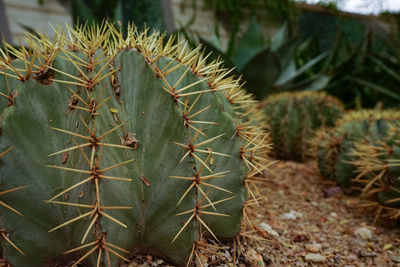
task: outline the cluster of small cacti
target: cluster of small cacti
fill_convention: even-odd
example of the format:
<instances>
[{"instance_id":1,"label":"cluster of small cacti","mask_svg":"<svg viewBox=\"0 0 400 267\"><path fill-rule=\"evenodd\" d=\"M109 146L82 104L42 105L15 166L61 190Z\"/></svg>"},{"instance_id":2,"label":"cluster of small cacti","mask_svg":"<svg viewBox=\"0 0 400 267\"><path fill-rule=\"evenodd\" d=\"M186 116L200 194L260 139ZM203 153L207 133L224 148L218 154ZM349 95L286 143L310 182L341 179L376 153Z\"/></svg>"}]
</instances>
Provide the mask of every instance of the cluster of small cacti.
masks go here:
<instances>
[{"instance_id":1,"label":"cluster of small cacti","mask_svg":"<svg viewBox=\"0 0 400 267\"><path fill-rule=\"evenodd\" d=\"M318 144L317 155L318 164L321 175L325 178L333 180L343 187L351 187L361 192L361 197L373 201L369 205L378 207L378 214L383 209L389 211L388 215L392 217L400 217L399 206L400 198L400 184L398 180L400 168L399 167L399 140L400 112L392 110L383 111L375 110L364 110L347 113L337 124L337 126L329 131L319 131L317 140Z\"/></svg>"},{"instance_id":2,"label":"cluster of small cacti","mask_svg":"<svg viewBox=\"0 0 400 267\"><path fill-rule=\"evenodd\" d=\"M302 92L287 92L269 96L262 104L262 108L264 112L266 124L270 132L273 145L274 156L279 159L287 159L299 161L304 161L309 158L312 145L310 141L314 135L316 130L320 128L334 126L335 121L341 117L344 109L343 105L337 98L330 96L323 92L304 91Z\"/></svg>"},{"instance_id":3,"label":"cluster of small cacti","mask_svg":"<svg viewBox=\"0 0 400 267\"><path fill-rule=\"evenodd\" d=\"M240 80L231 77L220 61L205 65L206 56L198 49L190 51L184 42L178 42L159 33L138 32L131 26L125 39L115 27L106 24L99 27L60 31L52 41L41 35L29 35L26 39L27 47L16 48L6 44L1 53L0 70L1 150L0 175L0 263L16 266L77 266L80 262L90 266L116 265L121 261L128 261L130 253L138 249L160 255L180 266L196 256L203 235L224 239L237 235L248 195L251 203L257 201L256 190L253 182L269 163L266 156L269 144L265 133L252 122L253 99L241 89Z\"/></svg>"}]
</instances>

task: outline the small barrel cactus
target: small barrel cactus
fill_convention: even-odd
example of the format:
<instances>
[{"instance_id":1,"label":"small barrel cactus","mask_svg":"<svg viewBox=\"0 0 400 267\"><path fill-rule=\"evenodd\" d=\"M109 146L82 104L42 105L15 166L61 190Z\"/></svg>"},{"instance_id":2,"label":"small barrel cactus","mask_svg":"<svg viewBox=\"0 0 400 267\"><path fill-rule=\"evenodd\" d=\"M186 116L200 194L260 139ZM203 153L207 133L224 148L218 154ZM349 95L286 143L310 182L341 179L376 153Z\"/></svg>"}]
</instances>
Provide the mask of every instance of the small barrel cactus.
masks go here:
<instances>
[{"instance_id":1,"label":"small barrel cactus","mask_svg":"<svg viewBox=\"0 0 400 267\"><path fill-rule=\"evenodd\" d=\"M267 127L270 132L273 145L273 151L276 158L281 159L287 159L299 161L305 161L310 155L311 144L310 142L316 130L321 127L329 127L334 126L334 122L341 117L344 109L343 105L337 98L330 96L323 92L303 91L305 92L286 92L270 96L261 104L264 111Z\"/></svg>"},{"instance_id":2,"label":"small barrel cactus","mask_svg":"<svg viewBox=\"0 0 400 267\"><path fill-rule=\"evenodd\" d=\"M184 42L177 42L157 32L139 32L130 26L126 39L115 27L106 24L89 28L68 29L66 33L59 31L52 41L40 34L28 36L25 41L29 46L17 49L7 44L0 52L0 94L1 122L0 151L4 151L0 163L0 253L1 263L10 263L15 266L116 266L119 261L128 261L131 253L139 250L161 256L181 267L193 256L199 240L204 236L222 239L235 237L239 230L243 208L249 195L255 199L253 177L269 164L265 154L269 144L265 133L251 123L253 99L241 89L240 81L230 76L218 60L206 66L206 56L198 49L190 51Z\"/></svg>"},{"instance_id":3,"label":"small barrel cactus","mask_svg":"<svg viewBox=\"0 0 400 267\"><path fill-rule=\"evenodd\" d=\"M354 145L354 149L351 153L356 159L350 163L356 167L356 174L353 183L357 183L360 187L361 193L360 197L368 201L362 206L376 208L376 219L380 216L388 217L395 219L400 218L400 182L398 178L400 177L400 128L399 122L387 122L387 135L378 140L372 139L364 139L356 141Z\"/></svg>"},{"instance_id":4,"label":"small barrel cactus","mask_svg":"<svg viewBox=\"0 0 400 267\"><path fill-rule=\"evenodd\" d=\"M317 148L317 156L318 166L321 174L324 178L337 181L339 185L346 187L351 186L356 168L352 163L358 159L357 155L352 151L357 151L355 144L361 141L368 141L371 145L376 144L389 137L389 124L400 122L400 112L391 110L384 111L374 110L363 110L346 113L344 117L337 122L337 126L327 131L319 131L315 140Z\"/></svg>"}]
</instances>

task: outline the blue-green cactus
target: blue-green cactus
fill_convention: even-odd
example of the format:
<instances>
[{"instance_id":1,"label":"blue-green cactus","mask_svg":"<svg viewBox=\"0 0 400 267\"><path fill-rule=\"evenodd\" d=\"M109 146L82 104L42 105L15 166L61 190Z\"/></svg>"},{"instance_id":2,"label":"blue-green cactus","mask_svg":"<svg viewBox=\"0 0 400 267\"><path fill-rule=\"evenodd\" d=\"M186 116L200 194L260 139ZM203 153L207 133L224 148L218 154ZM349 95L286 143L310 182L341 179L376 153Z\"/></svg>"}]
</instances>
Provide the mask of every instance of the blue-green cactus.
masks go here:
<instances>
[{"instance_id":1,"label":"blue-green cactus","mask_svg":"<svg viewBox=\"0 0 400 267\"><path fill-rule=\"evenodd\" d=\"M32 35L27 38L28 48L15 49L7 44L0 64L1 151L13 147L0 161L0 191L11 194L0 194L0 201L10 206L1 207L0 221L2 237L0 244L1 257L15 266L38 266L68 262L74 267L83 262L90 266L116 265L120 261L127 261L131 252L140 249L163 257L178 265L183 265L189 260L196 243L204 234L221 239L234 237L238 233L244 204L252 189L251 178L263 170L269 161L265 157L268 141L264 132L251 124L251 101L241 88L239 80L229 76L220 61L206 66L204 56L199 49L190 52L184 43L174 43L173 37L165 42L165 35L158 33L138 32L131 27L126 38L112 26L105 25L98 27L60 31L53 40ZM9 208L14 207L20 214Z\"/></svg>"}]
</instances>

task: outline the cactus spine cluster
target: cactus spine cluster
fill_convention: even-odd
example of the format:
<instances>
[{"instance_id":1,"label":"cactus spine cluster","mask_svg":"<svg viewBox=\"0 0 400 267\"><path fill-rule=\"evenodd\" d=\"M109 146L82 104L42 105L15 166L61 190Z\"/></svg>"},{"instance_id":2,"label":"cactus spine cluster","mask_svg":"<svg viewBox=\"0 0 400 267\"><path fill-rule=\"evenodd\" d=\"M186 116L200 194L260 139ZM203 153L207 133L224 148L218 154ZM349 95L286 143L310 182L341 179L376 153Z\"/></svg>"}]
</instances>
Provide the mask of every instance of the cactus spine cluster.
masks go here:
<instances>
[{"instance_id":1,"label":"cactus spine cluster","mask_svg":"<svg viewBox=\"0 0 400 267\"><path fill-rule=\"evenodd\" d=\"M287 159L299 161L304 161L309 157L312 146L310 142L317 128L334 126L334 122L342 116L344 107L339 100L322 92L303 91L305 92L287 92L273 95L266 99L262 104L266 118L266 125L270 132L273 145L273 151L276 158L281 159Z\"/></svg>"},{"instance_id":2,"label":"cactus spine cluster","mask_svg":"<svg viewBox=\"0 0 400 267\"><path fill-rule=\"evenodd\" d=\"M67 29L66 33L59 30L52 41L42 35L29 35L26 39L27 47L14 48L6 43L0 63L1 123L0 150L9 152L0 161L0 197L11 196L2 203L0 219L1 231L0 248L2 261L17 266L38 266L64 264L75 266L81 263L91 266L116 265L121 261L128 261L131 252L137 249L160 255L181 266L197 254L203 236L223 239L233 237L238 233L242 214L247 204L257 202L256 189L253 182L269 163L265 154L269 145L267 137L262 130L252 124L253 99L241 89L240 81L230 76L220 61L205 65L206 56L198 48L191 52L185 43L156 32L139 32L130 26L126 39L115 27L107 24L90 28Z\"/></svg>"}]
</instances>

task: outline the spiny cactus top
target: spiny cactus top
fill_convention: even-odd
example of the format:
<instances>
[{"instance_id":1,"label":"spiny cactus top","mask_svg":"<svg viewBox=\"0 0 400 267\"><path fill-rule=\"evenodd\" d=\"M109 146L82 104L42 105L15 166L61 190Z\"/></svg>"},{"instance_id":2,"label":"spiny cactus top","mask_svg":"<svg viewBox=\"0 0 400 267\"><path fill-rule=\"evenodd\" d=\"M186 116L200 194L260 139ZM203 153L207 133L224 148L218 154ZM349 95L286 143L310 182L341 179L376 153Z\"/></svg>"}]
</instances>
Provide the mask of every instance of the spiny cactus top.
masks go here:
<instances>
[{"instance_id":1,"label":"spiny cactus top","mask_svg":"<svg viewBox=\"0 0 400 267\"><path fill-rule=\"evenodd\" d=\"M266 135L252 123L252 98L241 89L240 80L231 77L220 61L205 65L206 56L198 48L191 52L184 42L178 42L159 33L139 32L130 26L126 39L114 26L106 25L58 32L52 41L41 35L29 35L26 39L27 47L14 48L8 44L0 51L2 58L0 62L1 122L0 151L4 151L0 163L0 252L0 257L17 266L38 266L62 264L76 266L81 263L91 266L116 265L120 261L127 261L132 250L139 249L165 257L178 265L184 265L201 243L195 242L205 236L222 239L234 237L238 232L243 208L248 195L257 201L252 181L268 164L265 155L268 144Z\"/></svg>"},{"instance_id":2,"label":"spiny cactus top","mask_svg":"<svg viewBox=\"0 0 400 267\"><path fill-rule=\"evenodd\" d=\"M334 125L335 120L341 117L344 109L343 105L337 98L330 96L323 92L304 91L300 92L286 92L270 96L262 104L266 118L266 123L271 133L275 157L282 159L288 159L300 161L306 160L310 155L310 142L314 135L314 131L321 127L330 127Z\"/></svg>"}]
</instances>

